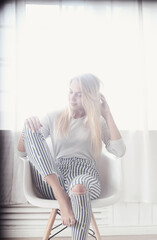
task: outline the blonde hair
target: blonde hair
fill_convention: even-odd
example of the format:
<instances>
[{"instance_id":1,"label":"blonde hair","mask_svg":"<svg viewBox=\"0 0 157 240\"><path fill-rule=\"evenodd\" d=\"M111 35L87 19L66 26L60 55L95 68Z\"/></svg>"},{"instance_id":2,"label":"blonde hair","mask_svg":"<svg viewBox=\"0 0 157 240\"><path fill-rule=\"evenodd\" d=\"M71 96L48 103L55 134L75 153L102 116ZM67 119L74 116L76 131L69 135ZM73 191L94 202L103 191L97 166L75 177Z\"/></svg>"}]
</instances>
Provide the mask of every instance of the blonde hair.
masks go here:
<instances>
[{"instance_id":1,"label":"blonde hair","mask_svg":"<svg viewBox=\"0 0 157 240\"><path fill-rule=\"evenodd\" d=\"M89 127L91 136L91 145L93 152L94 157L96 157L100 156L102 148L102 140L101 129L100 118L101 114L100 103L100 81L97 77L90 73L85 74L81 75L75 77L70 80L70 85L75 79L79 83L82 94L82 105L84 109L86 116L84 122L85 125ZM55 135L58 136L68 136L68 130L70 119L72 118L73 114L70 109L69 107L65 109L64 109L59 115L56 122L55 131Z\"/></svg>"}]
</instances>

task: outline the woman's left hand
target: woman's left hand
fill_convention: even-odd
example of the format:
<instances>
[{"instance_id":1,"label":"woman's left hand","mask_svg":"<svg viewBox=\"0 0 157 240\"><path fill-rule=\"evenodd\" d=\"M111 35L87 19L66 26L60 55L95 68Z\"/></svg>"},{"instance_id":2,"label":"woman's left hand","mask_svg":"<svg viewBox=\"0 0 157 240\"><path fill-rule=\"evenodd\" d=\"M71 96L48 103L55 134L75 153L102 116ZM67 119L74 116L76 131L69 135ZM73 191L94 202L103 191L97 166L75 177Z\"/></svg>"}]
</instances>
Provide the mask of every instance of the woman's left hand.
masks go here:
<instances>
[{"instance_id":1,"label":"woman's left hand","mask_svg":"<svg viewBox=\"0 0 157 240\"><path fill-rule=\"evenodd\" d=\"M110 115L110 109L106 100L103 94L100 94L100 100L101 104L100 102L101 106L101 115L105 118L109 113Z\"/></svg>"}]
</instances>

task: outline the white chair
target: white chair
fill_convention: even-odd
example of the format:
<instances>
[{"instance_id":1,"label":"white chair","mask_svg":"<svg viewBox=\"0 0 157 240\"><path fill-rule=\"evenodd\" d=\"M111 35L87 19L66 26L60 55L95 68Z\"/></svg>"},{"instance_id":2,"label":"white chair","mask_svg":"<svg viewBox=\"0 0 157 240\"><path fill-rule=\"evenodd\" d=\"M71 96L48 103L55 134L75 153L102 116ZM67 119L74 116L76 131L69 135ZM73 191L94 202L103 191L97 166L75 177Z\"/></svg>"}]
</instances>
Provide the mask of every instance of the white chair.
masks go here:
<instances>
[{"instance_id":1,"label":"white chair","mask_svg":"<svg viewBox=\"0 0 157 240\"><path fill-rule=\"evenodd\" d=\"M120 200L122 193L122 183L121 158L112 158L107 156L103 153L101 158L97 162L97 166L99 173L101 183L102 191L101 195L98 199L92 200L92 209L97 208L102 208L113 204ZM57 213L59 214L59 205L57 200L44 199L34 186L32 181L30 165L27 157L19 157L23 160L24 166L23 184L24 194L28 202L34 206L52 209L44 235L42 240L47 240L53 237L52 236L49 238ZM99 231L93 213L92 214L92 219L91 221L93 229L93 236L98 240L101 239ZM47 142L50 148L51 154L52 152L49 140ZM62 228L65 229L66 227Z\"/></svg>"}]
</instances>

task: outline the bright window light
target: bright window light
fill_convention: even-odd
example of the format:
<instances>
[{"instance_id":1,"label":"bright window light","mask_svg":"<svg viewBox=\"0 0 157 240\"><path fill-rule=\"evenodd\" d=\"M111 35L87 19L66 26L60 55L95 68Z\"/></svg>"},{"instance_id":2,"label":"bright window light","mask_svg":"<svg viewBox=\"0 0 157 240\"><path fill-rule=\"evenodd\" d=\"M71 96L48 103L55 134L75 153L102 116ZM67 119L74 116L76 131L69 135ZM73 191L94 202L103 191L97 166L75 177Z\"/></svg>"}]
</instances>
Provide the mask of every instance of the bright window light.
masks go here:
<instances>
[{"instance_id":1,"label":"bright window light","mask_svg":"<svg viewBox=\"0 0 157 240\"><path fill-rule=\"evenodd\" d=\"M61 3L55 3L50 5L30 4L26 4L25 22L21 27L18 33L18 84L16 92L17 112L17 126L21 128L25 119L33 115L41 117L49 111L63 108L67 103L67 98L68 82L70 78L78 74L89 72L93 73L101 79L103 83L101 91L105 96L118 127L123 130L139 130L147 128L150 129L156 129L157 116L154 112L154 105L157 100L155 93L155 66L152 72L152 68L156 61L152 58L153 50L156 51L156 37L153 32L152 21L147 21L147 15L145 22L145 46L141 35L138 4L134 1L125 3L119 2L114 4L111 9L110 3L105 1L77 2L77 3L66 1ZM155 36L155 41L150 43L149 34ZM148 59L145 63L143 59L148 55ZM151 80L146 79L150 73ZM147 115L145 109L149 112ZM146 47L150 45L150 49ZM150 34L148 29L151 29Z\"/></svg>"}]
</instances>

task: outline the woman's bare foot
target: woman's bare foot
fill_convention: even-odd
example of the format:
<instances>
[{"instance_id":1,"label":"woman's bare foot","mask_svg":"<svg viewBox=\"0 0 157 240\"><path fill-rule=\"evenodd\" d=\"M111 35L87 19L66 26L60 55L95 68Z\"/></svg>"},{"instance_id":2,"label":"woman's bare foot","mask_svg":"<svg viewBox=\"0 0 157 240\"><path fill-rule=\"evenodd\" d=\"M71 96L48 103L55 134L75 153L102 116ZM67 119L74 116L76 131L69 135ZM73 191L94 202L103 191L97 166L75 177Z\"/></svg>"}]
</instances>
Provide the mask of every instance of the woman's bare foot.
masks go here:
<instances>
[{"instance_id":1,"label":"woman's bare foot","mask_svg":"<svg viewBox=\"0 0 157 240\"><path fill-rule=\"evenodd\" d=\"M58 196L56 196L59 203L60 207L62 222L63 224L67 226L71 226L75 224L76 222L72 208L71 204L70 199L64 190L65 189L61 190L56 194Z\"/></svg>"},{"instance_id":2,"label":"woman's bare foot","mask_svg":"<svg viewBox=\"0 0 157 240\"><path fill-rule=\"evenodd\" d=\"M62 223L67 226L71 226L75 224L76 221L74 215L71 204L69 196L67 195L65 191L61 186L59 182L58 177L57 178L56 174L50 174L45 177L46 182L51 186L54 193L56 199L58 200L61 212Z\"/></svg>"}]
</instances>

